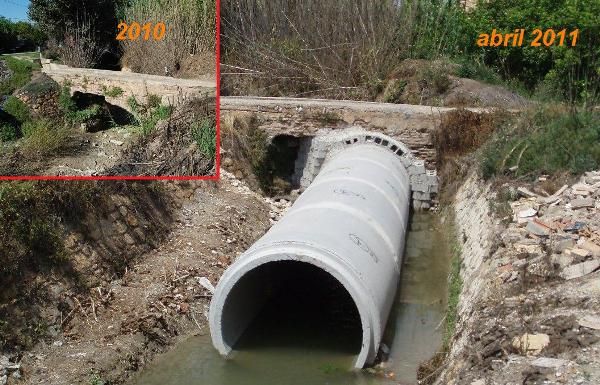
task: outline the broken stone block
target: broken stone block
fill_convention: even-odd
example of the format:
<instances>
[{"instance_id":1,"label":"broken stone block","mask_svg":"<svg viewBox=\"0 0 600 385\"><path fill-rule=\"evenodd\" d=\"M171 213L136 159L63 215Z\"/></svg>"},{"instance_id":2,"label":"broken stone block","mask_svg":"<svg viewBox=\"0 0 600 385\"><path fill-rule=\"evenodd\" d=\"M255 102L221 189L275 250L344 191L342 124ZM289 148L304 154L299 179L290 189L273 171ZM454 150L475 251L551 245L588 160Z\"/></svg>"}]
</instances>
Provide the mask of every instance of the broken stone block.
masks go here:
<instances>
[{"instance_id":1,"label":"broken stone block","mask_svg":"<svg viewBox=\"0 0 600 385\"><path fill-rule=\"evenodd\" d=\"M584 183L578 183L572 186L572 188L574 193L578 195L584 195L586 196L595 191L594 190L591 186L590 186Z\"/></svg>"},{"instance_id":2,"label":"broken stone block","mask_svg":"<svg viewBox=\"0 0 600 385\"><path fill-rule=\"evenodd\" d=\"M583 244L579 245L581 249L587 250L588 251L595 257L600 257L600 246L594 243L589 241L585 241Z\"/></svg>"},{"instance_id":3,"label":"broken stone block","mask_svg":"<svg viewBox=\"0 0 600 385\"><path fill-rule=\"evenodd\" d=\"M575 199L570 202L571 206L572 209L589 208L593 208L596 201L592 198L578 198L580 199Z\"/></svg>"},{"instance_id":4,"label":"broken stone block","mask_svg":"<svg viewBox=\"0 0 600 385\"><path fill-rule=\"evenodd\" d=\"M550 235L551 231L550 227L549 227L538 221L529 221L526 227L526 230L533 235L546 237Z\"/></svg>"},{"instance_id":5,"label":"broken stone block","mask_svg":"<svg viewBox=\"0 0 600 385\"><path fill-rule=\"evenodd\" d=\"M528 208L518 212L518 218L526 218L533 217L537 214L537 210L536 210L532 208Z\"/></svg>"},{"instance_id":6,"label":"broken stone block","mask_svg":"<svg viewBox=\"0 0 600 385\"><path fill-rule=\"evenodd\" d=\"M521 353L529 355L536 355L540 353L550 342L550 337L546 334L529 334L527 333L519 337L514 337L512 344L514 348L518 349Z\"/></svg>"},{"instance_id":7,"label":"broken stone block","mask_svg":"<svg viewBox=\"0 0 600 385\"><path fill-rule=\"evenodd\" d=\"M600 267L600 260L590 260L570 266L564 269L563 270L560 275L566 280L569 280L581 277L591 273Z\"/></svg>"},{"instance_id":8,"label":"broken stone block","mask_svg":"<svg viewBox=\"0 0 600 385\"><path fill-rule=\"evenodd\" d=\"M569 255L563 254L555 255L557 254L553 255L552 254L551 261L554 265L558 265L560 268L564 268L571 265L575 258Z\"/></svg>"},{"instance_id":9,"label":"broken stone block","mask_svg":"<svg viewBox=\"0 0 600 385\"><path fill-rule=\"evenodd\" d=\"M575 243L573 239L569 238L564 238L560 239L561 238L557 239L553 242L551 244L553 251L558 252L563 252L567 249L574 247Z\"/></svg>"},{"instance_id":10,"label":"broken stone block","mask_svg":"<svg viewBox=\"0 0 600 385\"><path fill-rule=\"evenodd\" d=\"M600 330L600 316L588 315L583 317L578 320L579 325L588 328L596 330Z\"/></svg>"},{"instance_id":11,"label":"broken stone block","mask_svg":"<svg viewBox=\"0 0 600 385\"><path fill-rule=\"evenodd\" d=\"M588 250L587 250L580 248L573 248L568 250L570 254L576 257L587 258L585 257L591 256L591 252Z\"/></svg>"},{"instance_id":12,"label":"broken stone block","mask_svg":"<svg viewBox=\"0 0 600 385\"><path fill-rule=\"evenodd\" d=\"M567 360L551 358L547 357L540 357L533 361L532 364L534 366L544 368L553 368L555 369L565 365L569 363L568 362Z\"/></svg>"},{"instance_id":13,"label":"broken stone block","mask_svg":"<svg viewBox=\"0 0 600 385\"><path fill-rule=\"evenodd\" d=\"M517 191L521 196L528 197L537 197L537 195L526 188L524 187L519 187L518 189L517 187Z\"/></svg>"}]
</instances>

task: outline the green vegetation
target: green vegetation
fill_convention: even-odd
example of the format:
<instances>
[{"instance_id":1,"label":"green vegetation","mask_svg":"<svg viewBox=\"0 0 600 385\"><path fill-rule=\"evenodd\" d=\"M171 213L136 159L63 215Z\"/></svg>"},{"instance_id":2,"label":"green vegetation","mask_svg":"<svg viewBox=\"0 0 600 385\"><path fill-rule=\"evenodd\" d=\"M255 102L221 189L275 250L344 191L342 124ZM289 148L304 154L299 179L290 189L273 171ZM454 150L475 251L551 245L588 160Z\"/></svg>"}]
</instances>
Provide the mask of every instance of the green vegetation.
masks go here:
<instances>
[{"instance_id":1,"label":"green vegetation","mask_svg":"<svg viewBox=\"0 0 600 385\"><path fill-rule=\"evenodd\" d=\"M458 315L458 306L463 284L463 281L460 275L462 260L462 251L457 238L452 243L452 257L449 276L448 299L445 320L445 325L443 337L443 345L445 349L448 349L455 332Z\"/></svg>"},{"instance_id":2,"label":"green vegetation","mask_svg":"<svg viewBox=\"0 0 600 385\"><path fill-rule=\"evenodd\" d=\"M494 47L478 48L470 40L467 51L470 56L480 57L485 64L495 69L504 79L519 81L530 92L537 91L555 99L565 99L569 101L596 102L600 96L600 73L598 69L600 62L600 2L593 0L529 0L517 2L509 0L480 1L468 19L473 40L478 33L490 33L495 28L498 32L507 33L513 32L517 28L526 29L526 43L521 47L508 47L500 49ZM552 28L557 32L565 28L569 33L579 27L580 35L576 46L530 47L531 33L536 28L545 29Z\"/></svg>"},{"instance_id":3,"label":"green vegetation","mask_svg":"<svg viewBox=\"0 0 600 385\"><path fill-rule=\"evenodd\" d=\"M407 59L441 60L458 64L455 70L431 73L431 88L442 94L449 86L448 74L472 78L496 84L503 84L528 96L534 96L539 99L556 99L573 103L594 104L600 96L600 3L595 0L526 0L518 2L507 0L480 1L473 9L466 11L458 1L434 0L408 0L397 3L384 0L360 0L353 2L338 0L307 0L300 8L290 8L288 0L276 0L263 3L252 0L239 0L234 11L224 7L222 28L223 60L226 66L235 66L238 72L250 69L241 76L224 74L222 87L226 93L276 96L313 95L331 98L350 98L372 100L383 91L382 86L398 65ZM535 28L573 31L576 27L581 30L577 46L530 47L531 33ZM527 30L523 47L480 47L475 44L480 33L491 33L494 28L501 33L513 32L517 27ZM389 89L384 99L390 101L398 100L402 82Z\"/></svg>"},{"instance_id":4,"label":"green vegetation","mask_svg":"<svg viewBox=\"0 0 600 385\"><path fill-rule=\"evenodd\" d=\"M503 81L500 75L495 71L491 68L483 64L468 57L463 57L456 60L459 65L456 75L460 77L473 79L485 82L491 84L501 84Z\"/></svg>"},{"instance_id":5,"label":"green vegetation","mask_svg":"<svg viewBox=\"0 0 600 385\"><path fill-rule=\"evenodd\" d=\"M93 21L93 27L94 39L99 46L104 46L108 47L115 42L114 35L115 31L115 27L118 23L118 19L116 15L116 0L98 0L91 2L72 0L53 1L41 0L31 0L29 7L29 16L50 39L61 42L67 37L73 35L75 31L81 32L83 26Z\"/></svg>"},{"instance_id":6,"label":"green vegetation","mask_svg":"<svg viewBox=\"0 0 600 385\"><path fill-rule=\"evenodd\" d=\"M92 385L105 385L106 383L100 376L98 373L92 373L89 380L89 384Z\"/></svg>"},{"instance_id":7,"label":"green vegetation","mask_svg":"<svg viewBox=\"0 0 600 385\"><path fill-rule=\"evenodd\" d=\"M4 61L9 69L12 71L12 76L8 79L0 82L0 95L8 95L13 93L18 88L22 87L30 81L34 67L33 63L8 56L2 56L0 59Z\"/></svg>"},{"instance_id":8,"label":"green vegetation","mask_svg":"<svg viewBox=\"0 0 600 385\"><path fill-rule=\"evenodd\" d=\"M24 123L21 129L25 140L21 148L26 155L35 156L40 156L55 155L66 146L69 136L69 131L64 125L59 125L55 122L45 119L39 119Z\"/></svg>"},{"instance_id":9,"label":"green vegetation","mask_svg":"<svg viewBox=\"0 0 600 385\"><path fill-rule=\"evenodd\" d=\"M65 122L71 125L83 123L101 117L102 113L102 109L100 105L95 104L83 109L78 109L70 94L69 88L65 86L60 91L58 103L65 120Z\"/></svg>"},{"instance_id":10,"label":"green vegetation","mask_svg":"<svg viewBox=\"0 0 600 385\"><path fill-rule=\"evenodd\" d=\"M50 205L55 201L48 196L48 190L38 188L38 183L32 182L1 182L0 187L0 221L4 224L0 229L0 238L4 240L0 244L0 275L3 279L25 268L34 269L44 268L60 260L63 252L62 237L58 230L58 219L51 211Z\"/></svg>"},{"instance_id":11,"label":"green vegetation","mask_svg":"<svg viewBox=\"0 0 600 385\"><path fill-rule=\"evenodd\" d=\"M8 19L0 16L0 52L3 50L9 50L19 48L32 50L37 46L41 45L45 38L44 33L35 25L24 21L12 22Z\"/></svg>"},{"instance_id":12,"label":"green vegetation","mask_svg":"<svg viewBox=\"0 0 600 385\"><path fill-rule=\"evenodd\" d=\"M42 76L31 81L22 87L20 89L26 93L31 94L37 97L43 97L49 94L54 93L59 90L59 85L48 77Z\"/></svg>"},{"instance_id":13,"label":"green vegetation","mask_svg":"<svg viewBox=\"0 0 600 385\"><path fill-rule=\"evenodd\" d=\"M103 92L105 96L110 97L117 97L121 96L124 92L124 91L122 88L118 87L111 87L110 89L106 90Z\"/></svg>"},{"instance_id":14,"label":"green vegetation","mask_svg":"<svg viewBox=\"0 0 600 385\"><path fill-rule=\"evenodd\" d=\"M13 116L18 122L23 123L27 121L31 118L29 109L26 104L21 101L21 100L14 96L9 96L3 106L4 111Z\"/></svg>"},{"instance_id":15,"label":"green vegetation","mask_svg":"<svg viewBox=\"0 0 600 385\"><path fill-rule=\"evenodd\" d=\"M0 142L5 142L12 141L17 139L21 136L19 128L16 126L7 122L4 122L0 123Z\"/></svg>"},{"instance_id":16,"label":"green vegetation","mask_svg":"<svg viewBox=\"0 0 600 385\"><path fill-rule=\"evenodd\" d=\"M171 115L173 108L170 106L162 105L161 100L159 96L151 94L147 96L147 101L145 104L141 104L133 95L127 99L127 103L130 108L143 135L148 135L153 131L160 120L168 119Z\"/></svg>"},{"instance_id":17,"label":"green vegetation","mask_svg":"<svg viewBox=\"0 0 600 385\"><path fill-rule=\"evenodd\" d=\"M525 112L520 116L509 120L492 138L483 149L481 165L482 176L486 179L496 175L533 176L541 174L553 174L565 171L574 174L578 174L588 170L600 168L600 114L596 112L578 111L564 111L559 108L541 107L531 111Z\"/></svg>"},{"instance_id":18,"label":"green vegetation","mask_svg":"<svg viewBox=\"0 0 600 385\"><path fill-rule=\"evenodd\" d=\"M192 136L202 154L207 158L214 159L216 155L216 127L214 119L206 118L198 122L194 122L191 127Z\"/></svg>"}]
</instances>

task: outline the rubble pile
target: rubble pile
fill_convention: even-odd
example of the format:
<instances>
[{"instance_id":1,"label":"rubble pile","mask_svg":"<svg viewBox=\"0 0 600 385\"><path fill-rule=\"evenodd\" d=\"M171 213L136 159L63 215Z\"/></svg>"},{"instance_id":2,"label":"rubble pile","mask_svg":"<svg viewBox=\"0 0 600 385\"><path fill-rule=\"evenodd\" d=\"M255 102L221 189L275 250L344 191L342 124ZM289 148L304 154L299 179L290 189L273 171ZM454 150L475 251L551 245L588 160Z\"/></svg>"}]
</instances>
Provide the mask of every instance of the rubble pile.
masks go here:
<instances>
[{"instance_id":1,"label":"rubble pile","mask_svg":"<svg viewBox=\"0 0 600 385\"><path fill-rule=\"evenodd\" d=\"M21 367L20 363L10 361L9 357L2 355L0 358L0 385L5 385L7 382L10 375L15 381L21 379Z\"/></svg>"},{"instance_id":2,"label":"rubble pile","mask_svg":"<svg viewBox=\"0 0 600 385\"><path fill-rule=\"evenodd\" d=\"M460 370L459 383L463 384L600 384L600 172L587 172L576 184L563 186L553 194L541 193L539 187L513 189L518 199L509 203L513 214L503 219L510 221L507 227L498 234L496 245L487 256L486 286L475 306L474 314L469 315L468 343L463 356L466 363Z\"/></svg>"},{"instance_id":3,"label":"rubble pile","mask_svg":"<svg viewBox=\"0 0 600 385\"><path fill-rule=\"evenodd\" d=\"M554 195L540 196L524 188L518 188L518 193L523 197L511 204L513 215L513 222L502 236L504 244L512 244L518 252L550 257L548 275L553 269L562 278L568 280L575 279L591 273L600 268L600 216L597 211L600 207L600 172L587 172L579 182L570 187L566 185L560 188ZM529 272L536 276L541 272ZM522 264L516 262L517 267Z\"/></svg>"}]
</instances>

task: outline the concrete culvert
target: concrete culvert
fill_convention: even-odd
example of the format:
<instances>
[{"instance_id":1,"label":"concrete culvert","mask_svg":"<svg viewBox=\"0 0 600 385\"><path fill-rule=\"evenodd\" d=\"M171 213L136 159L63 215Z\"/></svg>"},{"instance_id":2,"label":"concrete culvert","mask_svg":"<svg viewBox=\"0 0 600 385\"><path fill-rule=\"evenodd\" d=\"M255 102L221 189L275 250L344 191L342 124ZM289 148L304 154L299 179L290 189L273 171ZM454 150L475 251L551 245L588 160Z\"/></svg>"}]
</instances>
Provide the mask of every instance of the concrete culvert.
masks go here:
<instances>
[{"instance_id":1,"label":"concrete culvert","mask_svg":"<svg viewBox=\"0 0 600 385\"><path fill-rule=\"evenodd\" d=\"M213 343L221 354L228 355L254 320L261 319L261 312L280 308L283 318L294 314L294 303L310 311L324 313L324 318L301 318L304 326L317 321L316 333L326 332L330 326L348 327L350 339L355 338L357 356L354 367L361 368L375 359L397 288L411 196L409 175L398 155L385 146L374 143L361 143L343 148L324 163L319 174L281 220L230 266L221 278L211 302L209 321ZM332 298L327 298L326 292L338 293ZM315 302L307 302L311 297Z\"/></svg>"},{"instance_id":2,"label":"concrete culvert","mask_svg":"<svg viewBox=\"0 0 600 385\"><path fill-rule=\"evenodd\" d=\"M358 354L361 348L362 338L362 329L359 312L351 296L339 281L322 269L308 263L295 261L277 261L264 264L249 272L237 282L228 296L223 311L223 338L227 345L234 346L238 340L238 323L249 324L246 333L258 333L258 338L245 338L243 349L251 349L255 345L267 346L275 344L293 344L297 347L316 348L340 351L349 354ZM243 307L244 313L239 312Z\"/></svg>"}]
</instances>

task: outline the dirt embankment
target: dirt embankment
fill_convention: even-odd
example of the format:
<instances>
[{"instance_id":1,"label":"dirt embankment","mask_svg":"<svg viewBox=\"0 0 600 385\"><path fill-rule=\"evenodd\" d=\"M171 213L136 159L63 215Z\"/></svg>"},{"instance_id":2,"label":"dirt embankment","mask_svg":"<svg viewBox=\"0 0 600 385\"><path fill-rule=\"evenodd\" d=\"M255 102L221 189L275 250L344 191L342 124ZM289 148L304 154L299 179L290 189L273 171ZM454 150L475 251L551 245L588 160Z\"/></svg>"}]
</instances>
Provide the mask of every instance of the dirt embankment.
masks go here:
<instances>
[{"instance_id":1,"label":"dirt embankment","mask_svg":"<svg viewBox=\"0 0 600 385\"><path fill-rule=\"evenodd\" d=\"M121 383L143 367L157 354L166 350L177 341L195 334L208 332L207 314L211 293L210 289L233 259L266 231L278 208L225 172L222 182L193 182L182 184L164 184L170 204L156 208L156 198L116 195L106 215L95 213L85 220L86 232L67 231L69 258L88 281L83 289L78 290L58 279L43 275L37 279L48 295L35 299L44 319L50 326L33 347L0 352L19 368L8 370L8 384L21 383L30 384ZM105 265L104 259L122 261L118 269ZM131 204L132 200L146 202L147 208Z\"/></svg>"},{"instance_id":2,"label":"dirt embankment","mask_svg":"<svg viewBox=\"0 0 600 385\"><path fill-rule=\"evenodd\" d=\"M472 174L457 193L455 207L458 235L462 248L462 275L464 283L459 306L459 317L451 351L438 379L437 384L470 384L474 385L507 384L600 384L600 284L600 173L587 173L579 182L553 191L548 191L550 184L542 180L525 189L504 186L513 201L480 182Z\"/></svg>"},{"instance_id":3,"label":"dirt embankment","mask_svg":"<svg viewBox=\"0 0 600 385\"><path fill-rule=\"evenodd\" d=\"M376 101L394 103L437 106L458 107L494 107L510 109L520 108L531 103L521 96L501 86L459 76L458 65L438 60L432 61L413 59L407 59L400 63L392 73L382 82L381 91L376 97Z\"/></svg>"}]
</instances>

